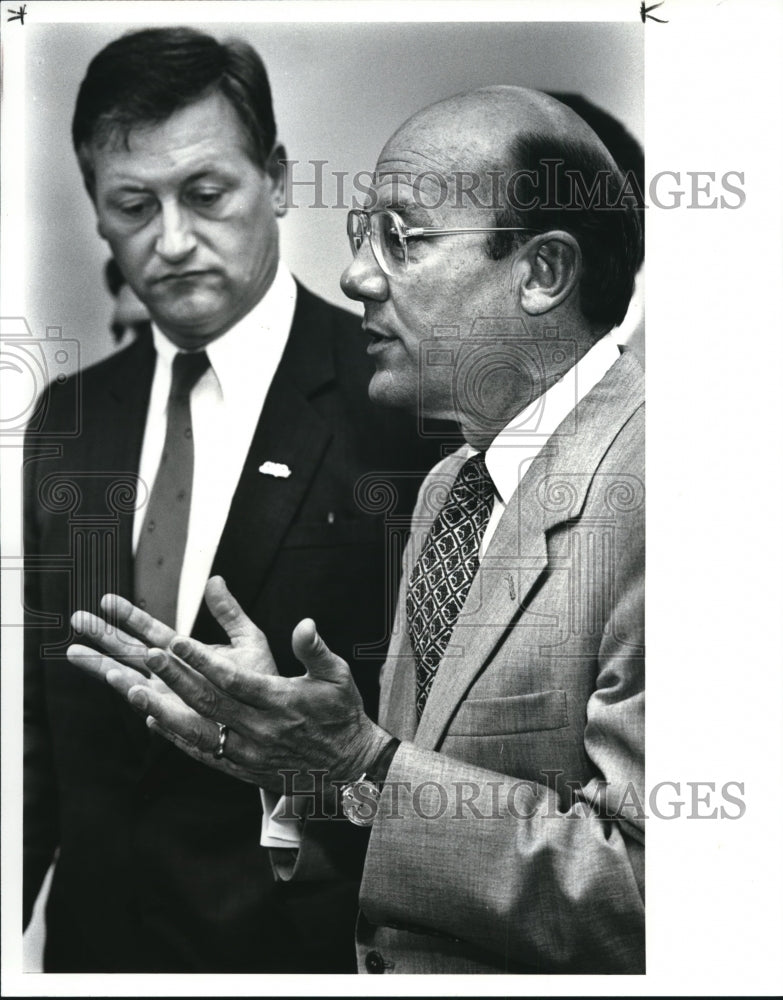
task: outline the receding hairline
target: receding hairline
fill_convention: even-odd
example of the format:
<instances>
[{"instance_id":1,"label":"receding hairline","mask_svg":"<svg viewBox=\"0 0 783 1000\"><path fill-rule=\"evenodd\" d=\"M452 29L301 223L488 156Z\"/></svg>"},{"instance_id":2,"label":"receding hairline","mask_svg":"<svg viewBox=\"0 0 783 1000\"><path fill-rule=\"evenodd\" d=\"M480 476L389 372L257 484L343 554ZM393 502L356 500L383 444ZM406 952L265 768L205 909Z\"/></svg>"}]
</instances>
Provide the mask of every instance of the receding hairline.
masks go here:
<instances>
[{"instance_id":1,"label":"receding hairline","mask_svg":"<svg viewBox=\"0 0 783 1000\"><path fill-rule=\"evenodd\" d=\"M508 85L499 85L463 92L440 100L414 113L398 127L383 147L379 160L396 147L409 148L423 141L432 149L436 148L448 168L459 170L471 165L480 168L506 159L514 142L527 134L588 145L613 163L612 156L592 128L575 112L557 99L537 90ZM437 143L437 135L450 136L453 141Z\"/></svg>"}]
</instances>

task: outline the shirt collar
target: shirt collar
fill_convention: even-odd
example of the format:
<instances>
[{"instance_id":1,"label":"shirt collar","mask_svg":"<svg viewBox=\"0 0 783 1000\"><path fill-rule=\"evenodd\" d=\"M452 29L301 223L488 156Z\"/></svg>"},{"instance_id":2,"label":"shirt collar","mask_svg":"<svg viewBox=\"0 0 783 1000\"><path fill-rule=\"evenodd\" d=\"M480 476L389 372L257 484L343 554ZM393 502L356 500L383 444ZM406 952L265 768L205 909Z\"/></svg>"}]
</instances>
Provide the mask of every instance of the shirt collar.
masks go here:
<instances>
[{"instance_id":1,"label":"shirt collar","mask_svg":"<svg viewBox=\"0 0 783 1000\"><path fill-rule=\"evenodd\" d=\"M229 400L246 385L248 372L268 363L269 357L274 357L275 368L292 323L296 299L296 284L287 266L280 261L273 281L263 298L231 328L207 346L206 351L223 398ZM178 349L153 322L153 341L159 360L170 369Z\"/></svg>"},{"instance_id":2,"label":"shirt collar","mask_svg":"<svg viewBox=\"0 0 783 1000\"><path fill-rule=\"evenodd\" d=\"M508 504L518 486L523 474L557 428L575 407L603 377L619 356L619 350L613 336L610 332L594 344L573 367L544 393L518 413L495 438L486 453L486 465L498 493L504 503Z\"/></svg>"}]
</instances>

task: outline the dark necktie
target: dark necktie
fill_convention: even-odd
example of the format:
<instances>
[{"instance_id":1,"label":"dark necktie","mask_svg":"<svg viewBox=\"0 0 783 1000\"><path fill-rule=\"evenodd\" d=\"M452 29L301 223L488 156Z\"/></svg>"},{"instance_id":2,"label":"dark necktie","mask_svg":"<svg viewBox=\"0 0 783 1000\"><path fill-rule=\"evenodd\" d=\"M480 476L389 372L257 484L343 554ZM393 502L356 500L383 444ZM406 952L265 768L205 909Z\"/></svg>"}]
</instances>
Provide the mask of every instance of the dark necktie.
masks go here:
<instances>
[{"instance_id":1,"label":"dark necktie","mask_svg":"<svg viewBox=\"0 0 783 1000\"><path fill-rule=\"evenodd\" d=\"M150 496L135 555L134 578L136 604L175 629L179 583L187 538L193 478L194 452L190 402L191 391L210 365L205 351L189 353L179 352L173 360L171 385L167 407L167 427L161 460Z\"/></svg>"},{"instance_id":2,"label":"dark necktie","mask_svg":"<svg viewBox=\"0 0 783 1000\"><path fill-rule=\"evenodd\" d=\"M417 711L420 718L440 662L477 570L480 544L492 510L494 493L493 485L485 464L483 454L478 454L464 462L445 504L434 521L411 575L406 598L406 611L410 636L417 667Z\"/></svg>"}]
</instances>

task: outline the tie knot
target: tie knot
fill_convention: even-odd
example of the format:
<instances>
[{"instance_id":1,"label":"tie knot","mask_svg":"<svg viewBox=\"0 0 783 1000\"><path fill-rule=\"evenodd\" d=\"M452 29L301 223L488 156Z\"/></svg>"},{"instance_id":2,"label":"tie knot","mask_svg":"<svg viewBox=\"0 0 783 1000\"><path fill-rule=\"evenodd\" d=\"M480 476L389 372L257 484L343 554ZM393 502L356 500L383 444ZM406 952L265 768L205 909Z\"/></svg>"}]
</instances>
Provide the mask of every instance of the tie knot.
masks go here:
<instances>
[{"instance_id":1,"label":"tie knot","mask_svg":"<svg viewBox=\"0 0 783 1000\"><path fill-rule=\"evenodd\" d=\"M204 350L192 352L178 352L174 357L172 369L172 376L171 395L178 397L188 397L194 386L210 366L209 358Z\"/></svg>"},{"instance_id":2,"label":"tie knot","mask_svg":"<svg viewBox=\"0 0 783 1000\"><path fill-rule=\"evenodd\" d=\"M494 485L486 465L484 453L477 453L466 461L460 470L454 484L454 490L461 488L475 495L478 500L488 503L494 498Z\"/></svg>"}]
</instances>

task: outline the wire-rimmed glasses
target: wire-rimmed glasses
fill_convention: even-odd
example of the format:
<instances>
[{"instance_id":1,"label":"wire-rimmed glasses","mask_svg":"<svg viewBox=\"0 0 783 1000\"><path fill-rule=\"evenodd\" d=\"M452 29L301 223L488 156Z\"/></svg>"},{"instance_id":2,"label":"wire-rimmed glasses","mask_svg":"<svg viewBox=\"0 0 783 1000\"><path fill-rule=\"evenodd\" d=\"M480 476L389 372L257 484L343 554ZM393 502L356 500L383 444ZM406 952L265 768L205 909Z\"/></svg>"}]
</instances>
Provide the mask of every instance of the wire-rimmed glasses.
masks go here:
<instances>
[{"instance_id":1,"label":"wire-rimmed glasses","mask_svg":"<svg viewBox=\"0 0 783 1000\"><path fill-rule=\"evenodd\" d=\"M422 238L470 233L517 232L536 233L540 231L522 227L457 227L453 228L410 226L406 225L398 213L391 209L385 208L371 211L353 209L348 211L347 230L352 252L354 257L358 254L365 239L369 236L371 249L380 268L389 276L403 272L408 267L408 240Z\"/></svg>"}]
</instances>

